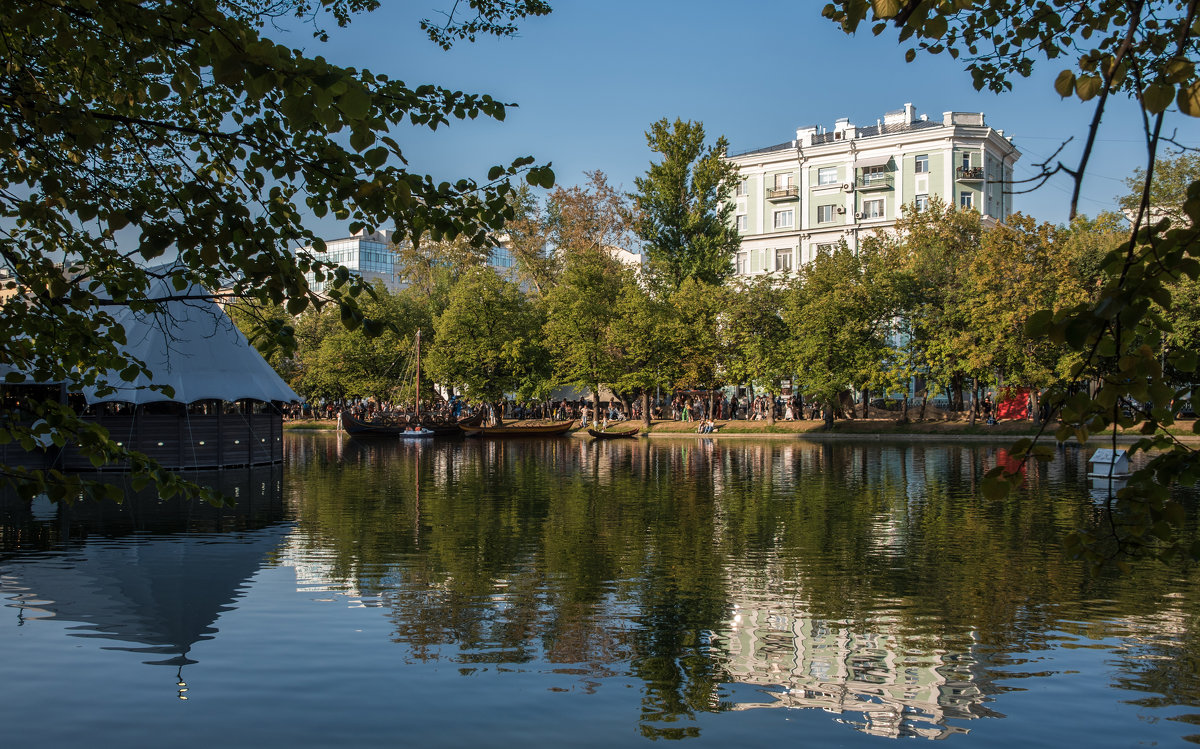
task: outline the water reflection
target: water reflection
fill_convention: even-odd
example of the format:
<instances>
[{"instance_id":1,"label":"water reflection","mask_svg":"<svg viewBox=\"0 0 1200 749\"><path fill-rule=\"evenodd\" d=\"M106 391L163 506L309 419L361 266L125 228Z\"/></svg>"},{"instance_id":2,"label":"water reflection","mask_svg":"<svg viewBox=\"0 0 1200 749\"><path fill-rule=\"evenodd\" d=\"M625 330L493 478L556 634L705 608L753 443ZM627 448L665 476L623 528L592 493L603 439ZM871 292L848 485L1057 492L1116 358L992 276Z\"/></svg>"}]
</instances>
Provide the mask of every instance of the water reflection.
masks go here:
<instances>
[{"instance_id":1,"label":"water reflection","mask_svg":"<svg viewBox=\"0 0 1200 749\"><path fill-rule=\"evenodd\" d=\"M198 662L188 656L196 643L216 636L216 620L235 605L249 579L269 560L290 527L283 523L282 467L265 467L196 474L196 480L218 488L238 504L221 508L205 503L160 499L150 491L130 492L122 504L105 501L56 504L41 498L28 503L9 496L0 498L0 594L20 624L51 619L78 624L68 629L69 636L119 643L104 648L157 656L144 663L181 667Z\"/></svg>"},{"instance_id":2,"label":"water reflection","mask_svg":"<svg viewBox=\"0 0 1200 749\"><path fill-rule=\"evenodd\" d=\"M396 704L415 705L390 734L430 736L436 721L424 713L467 703L481 726L511 721L511 693L552 695L530 700L552 746L583 723L614 726L595 745L628 743L632 725L643 738L728 739L733 724L747 745L781 740L782 715L836 744L905 736L1020 745L1053 723L1095 743L1178 742L1200 718L1197 575L1189 568L1143 563L1127 574L1093 576L1062 553L1066 533L1105 521L1088 487L1084 455L1067 449L1051 464L1028 466L1022 490L1002 502L979 498L978 481L1008 454L993 446L871 443L866 445L729 439L355 442L331 435L292 435L283 476L249 480L237 508L163 506L146 497L122 507L0 505L0 582L11 613L24 621L49 616L81 625L67 634L154 656L148 662L182 664L197 660L195 644L217 635L218 618L244 596L267 596L292 631L286 635L247 615L213 642L213 685L237 662L281 677L249 684L229 702L251 704L255 715L290 710L293 722L309 719L297 695L306 694L345 721L383 721ZM339 691L338 683L368 682L381 665L372 689ZM437 735L447 746L468 741L442 726ZM1053 695L1053 699L1014 699L1023 689ZM1099 729L1087 724L1099 715L1116 722ZM340 668L355 678L329 679Z\"/></svg>"},{"instance_id":3,"label":"water reflection","mask_svg":"<svg viewBox=\"0 0 1200 749\"><path fill-rule=\"evenodd\" d=\"M682 738L697 735L702 714L762 707L821 708L864 734L940 738L967 732L966 721L998 716L996 673L1022 661L1007 654L1054 646L1064 621L1089 621L1081 640L1122 632L1121 615L1159 616L1171 591L1190 584L1165 567L1146 565L1127 577L1092 577L1061 553L1065 533L1101 521L1085 480L1086 462L1078 451L1065 451L1049 466L1029 465L1022 494L1000 503L978 499L976 488L988 468L1009 459L1004 449L988 446L739 442L704 439L594 442L570 440L414 444L318 442L302 448L318 458L295 468L305 496L293 506L299 521L294 558L320 561L320 582L308 576L302 586L341 591L387 612L397 642L414 662L448 660L468 674L487 664L523 664L575 680L570 688L597 689L607 677L628 672L642 684L641 731L647 737ZM1190 626L1159 646L1190 647ZM1195 698L1195 679L1170 678ZM1139 654L1135 668L1149 684L1147 662ZM1094 600L1121 601L1091 610ZM1025 674L1001 671L1008 682Z\"/></svg>"}]
</instances>

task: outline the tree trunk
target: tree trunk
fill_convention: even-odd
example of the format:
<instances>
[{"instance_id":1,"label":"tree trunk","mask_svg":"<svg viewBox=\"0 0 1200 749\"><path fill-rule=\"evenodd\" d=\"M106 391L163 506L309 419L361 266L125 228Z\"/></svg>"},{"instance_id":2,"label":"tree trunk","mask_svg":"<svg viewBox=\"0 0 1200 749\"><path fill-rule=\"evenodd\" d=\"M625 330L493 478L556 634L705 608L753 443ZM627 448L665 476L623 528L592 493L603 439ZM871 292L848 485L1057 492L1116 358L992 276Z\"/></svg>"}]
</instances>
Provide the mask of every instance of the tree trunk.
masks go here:
<instances>
[{"instance_id":1,"label":"tree trunk","mask_svg":"<svg viewBox=\"0 0 1200 749\"><path fill-rule=\"evenodd\" d=\"M768 389L767 396L768 401L767 408L767 427L774 427L776 422L775 415L775 394Z\"/></svg>"},{"instance_id":2,"label":"tree trunk","mask_svg":"<svg viewBox=\"0 0 1200 749\"><path fill-rule=\"evenodd\" d=\"M646 430L649 431L652 425L652 419L650 399L650 395L648 390L643 390L641 398L642 402L643 420L643 424Z\"/></svg>"},{"instance_id":3,"label":"tree trunk","mask_svg":"<svg viewBox=\"0 0 1200 749\"><path fill-rule=\"evenodd\" d=\"M600 423L599 395L598 388L594 388L591 390L592 396L592 418L591 420L593 425Z\"/></svg>"},{"instance_id":4,"label":"tree trunk","mask_svg":"<svg viewBox=\"0 0 1200 749\"><path fill-rule=\"evenodd\" d=\"M1040 395L1036 388L1030 388L1030 404L1031 416L1035 425L1041 425L1040 400Z\"/></svg>"},{"instance_id":5,"label":"tree trunk","mask_svg":"<svg viewBox=\"0 0 1200 749\"><path fill-rule=\"evenodd\" d=\"M964 379L962 375L958 374L951 379L951 392L952 396L951 405L951 409L956 412L961 412L964 408L964 399L963 395L964 385Z\"/></svg>"},{"instance_id":6,"label":"tree trunk","mask_svg":"<svg viewBox=\"0 0 1200 749\"><path fill-rule=\"evenodd\" d=\"M834 409L832 404L827 402L828 403L823 404L822 413L824 424L824 429L828 430L833 428L834 424Z\"/></svg>"},{"instance_id":7,"label":"tree trunk","mask_svg":"<svg viewBox=\"0 0 1200 749\"><path fill-rule=\"evenodd\" d=\"M926 409L928 401L928 395L927 390L921 392L921 403L918 421L924 421L926 416Z\"/></svg>"},{"instance_id":8,"label":"tree trunk","mask_svg":"<svg viewBox=\"0 0 1200 749\"><path fill-rule=\"evenodd\" d=\"M870 393L869 388L864 387L862 393L862 417L865 421L870 418Z\"/></svg>"},{"instance_id":9,"label":"tree trunk","mask_svg":"<svg viewBox=\"0 0 1200 749\"><path fill-rule=\"evenodd\" d=\"M979 393L978 378L972 378L972 398L971 402L969 423L971 427L975 427L978 416L979 407Z\"/></svg>"},{"instance_id":10,"label":"tree trunk","mask_svg":"<svg viewBox=\"0 0 1200 749\"><path fill-rule=\"evenodd\" d=\"M909 423L908 414L908 408L909 396L906 391L902 400L902 405L897 424L905 424Z\"/></svg>"}]
</instances>

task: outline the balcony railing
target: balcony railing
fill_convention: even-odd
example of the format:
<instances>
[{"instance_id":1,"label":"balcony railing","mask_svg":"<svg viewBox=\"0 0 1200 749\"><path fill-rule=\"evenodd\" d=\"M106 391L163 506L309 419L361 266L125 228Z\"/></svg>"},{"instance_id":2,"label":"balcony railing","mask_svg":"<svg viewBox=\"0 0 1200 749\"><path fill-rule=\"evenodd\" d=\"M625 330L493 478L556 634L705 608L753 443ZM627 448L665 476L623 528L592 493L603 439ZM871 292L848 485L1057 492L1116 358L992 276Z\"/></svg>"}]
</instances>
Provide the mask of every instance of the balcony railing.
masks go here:
<instances>
[{"instance_id":1,"label":"balcony railing","mask_svg":"<svg viewBox=\"0 0 1200 749\"><path fill-rule=\"evenodd\" d=\"M798 198L798 187L793 186L769 188L766 191L766 198L769 200L793 200Z\"/></svg>"},{"instance_id":2,"label":"balcony railing","mask_svg":"<svg viewBox=\"0 0 1200 749\"><path fill-rule=\"evenodd\" d=\"M856 181L856 187L860 190L888 189L894 186L894 173L883 172L885 173L872 173L859 176Z\"/></svg>"},{"instance_id":3,"label":"balcony railing","mask_svg":"<svg viewBox=\"0 0 1200 749\"><path fill-rule=\"evenodd\" d=\"M985 177L985 171L983 167L958 167L956 170L956 176L958 180L963 180L982 181Z\"/></svg>"}]
</instances>

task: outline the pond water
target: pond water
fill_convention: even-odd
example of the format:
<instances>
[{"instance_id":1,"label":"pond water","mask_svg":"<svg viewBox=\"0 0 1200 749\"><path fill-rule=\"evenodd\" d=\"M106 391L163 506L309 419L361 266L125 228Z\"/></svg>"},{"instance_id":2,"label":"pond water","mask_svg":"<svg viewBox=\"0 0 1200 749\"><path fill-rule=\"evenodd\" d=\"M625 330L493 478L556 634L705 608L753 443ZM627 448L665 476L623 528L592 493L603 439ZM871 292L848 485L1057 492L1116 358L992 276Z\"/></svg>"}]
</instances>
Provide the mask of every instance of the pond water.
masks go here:
<instances>
[{"instance_id":1,"label":"pond water","mask_svg":"<svg viewBox=\"0 0 1200 749\"><path fill-rule=\"evenodd\" d=\"M224 746L619 747L677 738L692 746L880 746L895 738L944 739L957 746L1181 745L1200 735L1200 591L1194 571L1151 563L1095 576L1062 554L1064 535L1103 520L1087 483L1085 453L1067 448L1048 466L1028 468L1023 491L1002 502L983 500L975 490L983 472L1007 456L998 446L973 444L838 443L692 438L591 442L577 438L505 442L357 443L331 434L289 436L285 466L205 475L238 500L236 507L187 506L136 495L121 506L0 501L0 710L6 746Z\"/></svg>"}]
</instances>

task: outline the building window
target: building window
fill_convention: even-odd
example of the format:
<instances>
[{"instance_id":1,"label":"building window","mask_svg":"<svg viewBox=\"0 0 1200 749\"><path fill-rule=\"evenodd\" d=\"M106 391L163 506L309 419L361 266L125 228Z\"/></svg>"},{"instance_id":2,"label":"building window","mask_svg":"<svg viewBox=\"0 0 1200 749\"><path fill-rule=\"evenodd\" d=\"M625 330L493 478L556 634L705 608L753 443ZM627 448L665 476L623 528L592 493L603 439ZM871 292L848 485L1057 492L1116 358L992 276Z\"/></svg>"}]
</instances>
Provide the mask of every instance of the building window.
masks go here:
<instances>
[{"instance_id":1,"label":"building window","mask_svg":"<svg viewBox=\"0 0 1200 749\"><path fill-rule=\"evenodd\" d=\"M967 209L974 208L973 193L964 191L960 192L959 203L960 208Z\"/></svg>"},{"instance_id":2,"label":"building window","mask_svg":"<svg viewBox=\"0 0 1200 749\"><path fill-rule=\"evenodd\" d=\"M834 207L831 203L830 205L822 205L817 207L817 223L829 223L834 221Z\"/></svg>"},{"instance_id":3,"label":"building window","mask_svg":"<svg viewBox=\"0 0 1200 749\"><path fill-rule=\"evenodd\" d=\"M746 196L748 193L748 178L743 178L738 181L736 187L736 196Z\"/></svg>"},{"instance_id":4,"label":"building window","mask_svg":"<svg viewBox=\"0 0 1200 749\"><path fill-rule=\"evenodd\" d=\"M837 167L824 167L817 170L817 185L829 185L838 183L838 171Z\"/></svg>"},{"instance_id":5,"label":"building window","mask_svg":"<svg viewBox=\"0 0 1200 749\"><path fill-rule=\"evenodd\" d=\"M792 173L784 173L782 174L776 174L774 178L775 182L775 188L777 190L790 188L792 181Z\"/></svg>"},{"instance_id":6,"label":"building window","mask_svg":"<svg viewBox=\"0 0 1200 749\"><path fill-rule=\"evenodd\" d=\"M833 243L820 243L815 245L816 252L823 254L831 254L834 250L836 245Z\"/></svg>"},{"instance_id":7,"label":"building window","mask_svg":"<svg viewBox=\"0 0 1200 749\"><path fill-rule=\"evenodd\" d=\"M791 270L792 266L792 252L789 248L785 250L776 250L775 257L775 270L787 272Z\"/></svg>"},{"instance_id":8,"label":"building window","mask_svg":"<svg viewBox=\"0 0 1200 749\"><path fill-rule=\"evenodd\" d=\"M887 177L884 165L864 167L862 170L862 185L869 185L875 182L883 180Z\"/></svg>"},{"instance_id":9,"label":"building window","mask_svg":"<svg viewBox=\"0 0 1200 749\"><path fill-rule=\"evenodd\" d=\"M739 275L745 275L747 271L748 252L738 252L736 258L736 273Z\"/></svg>"},{"instance_id":10,"label":"building window","mask_svg":"<svg viewBox=\"0 0 1200 749\"><path fill-rule=\"evenodd\" d=\"M962 156L962 169L967 170L971 169L971 156L969 152L963 152L961 156Z\"/></svg>"},{"instance_id":11,"label":"building window","mask_svg":"<svg viewBox=\"0 0 1200 749\"><path fill-rule=\"evenodd\" d=\"M882 218L884 215L884 199L876 199L864 201L863 206L863 217L868 219L875 218Z\"/></svg>"},{"instance_id":12,"label":"building window","mask_svg":"<svg viewBox=\"0 0 1200 749\"><path fill-rule=\"evenodd\" d=\"M917 173L929 173L929 156L925 154L915 156L915 164L914 171Z\"/></svg>"},{"instance_id":13,"label":"building window","mask_svg":"<svg viewBox=\"0 0 1200 749\"><path fill-rule=\"evenodd\" d=\"M774 212L773 217L773 224L775 229L790 228L794 225L794 211L790 209Z\"/></svg>"},{"instance_id":14,"label":"building window","mask_svg":"<svg viewBox=\"0 0 1200 749\"><path fill-rule=\"evenodd\" d=\"M928 210L930 203L928 194L918 194L915 198L915 208L917 212L922 212Z\"/></svg>"},{"instance_id":15,"label":"building window","mask_svg":"<svg viewBox=\"0 0 1200 749\"><path fill-rule=\"evenodd\" d=\"M748 216L745 214L740 214L736 216L736 228L739 233L748 233Z\"/></svg>"}]
</instances>

